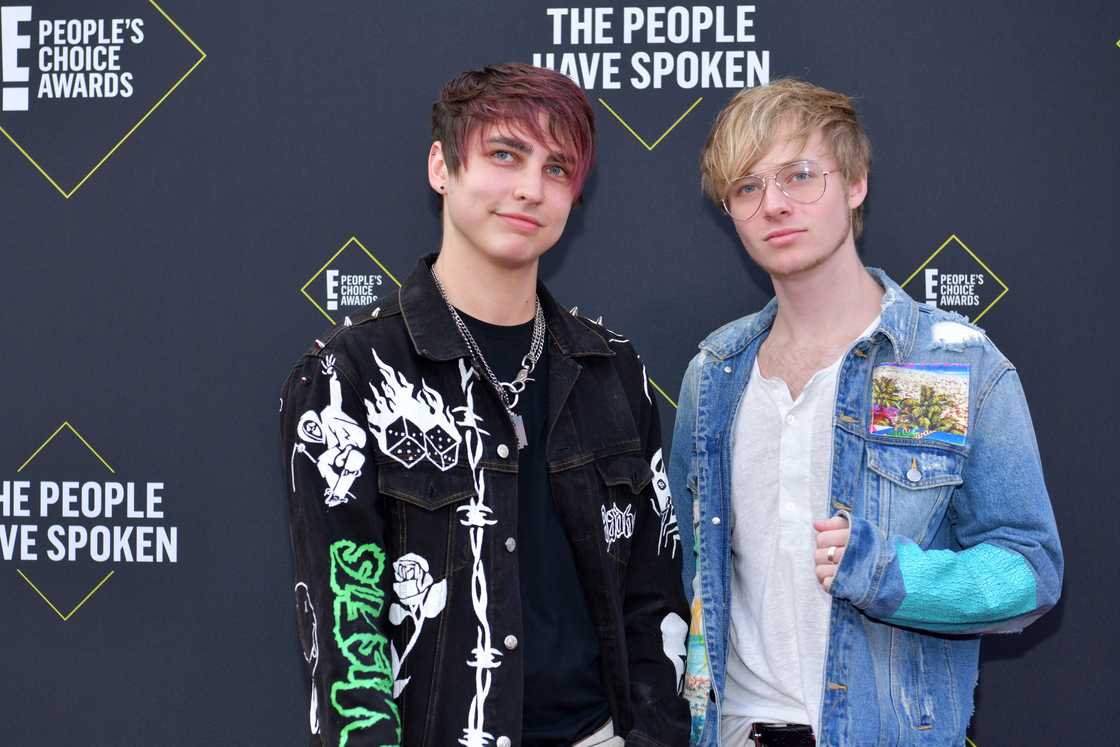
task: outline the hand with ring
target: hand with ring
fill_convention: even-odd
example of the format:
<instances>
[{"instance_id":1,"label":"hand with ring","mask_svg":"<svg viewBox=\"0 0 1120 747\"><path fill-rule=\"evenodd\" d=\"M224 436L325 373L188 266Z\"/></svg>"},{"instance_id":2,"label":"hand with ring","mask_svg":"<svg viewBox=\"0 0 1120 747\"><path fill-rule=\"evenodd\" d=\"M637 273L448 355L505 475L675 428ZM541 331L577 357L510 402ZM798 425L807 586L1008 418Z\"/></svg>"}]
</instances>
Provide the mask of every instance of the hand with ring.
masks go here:
<instances>
[{"instance_id":1,"label":"hand with ring","mask_svg":"<svg viewBox=\"0 0 1120 747\"><path fill-rule=\"evenodd\" d=\"M832 581L843 558L850 534L850 530L847 520L841 516L835 516L827 520L813 522L813 526L817 533L815 556L816 574L818 581L825 592L830 592Z\"/></svg>"}]
</instances>

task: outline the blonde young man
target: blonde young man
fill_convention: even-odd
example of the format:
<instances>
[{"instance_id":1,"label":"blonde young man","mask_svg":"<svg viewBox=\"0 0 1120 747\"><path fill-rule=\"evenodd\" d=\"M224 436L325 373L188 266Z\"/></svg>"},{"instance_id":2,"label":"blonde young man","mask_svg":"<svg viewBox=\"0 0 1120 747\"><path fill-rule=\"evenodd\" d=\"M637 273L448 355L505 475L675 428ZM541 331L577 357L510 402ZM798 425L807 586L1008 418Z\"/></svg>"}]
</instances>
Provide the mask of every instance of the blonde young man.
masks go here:
<instances>
[{"instance_id":1,"label":"blonde young man","mask_svg":"<svg viewBox=\"0 0 1120 747\"><path fill-rule=\"evenodd\" d=\"M684 378L668 476L681 521L681 544L698 550L685 558L684 579L694 598L686 690L693 712L692 743L699 745L827 745L833 747L962 745L972 710L980 632L1018 631L1056 604L1064 565L1032 426L1017 371L982 332L959 316L914 302L882 271L862 266L855 246L868 187L870 145L848 97L800 81L783 80L737 94L718 117L701 158L704 189L733 223L747 253L772 279L776 296L764 309L719 328L703 341Z\"/></svg>"}]
</instances>

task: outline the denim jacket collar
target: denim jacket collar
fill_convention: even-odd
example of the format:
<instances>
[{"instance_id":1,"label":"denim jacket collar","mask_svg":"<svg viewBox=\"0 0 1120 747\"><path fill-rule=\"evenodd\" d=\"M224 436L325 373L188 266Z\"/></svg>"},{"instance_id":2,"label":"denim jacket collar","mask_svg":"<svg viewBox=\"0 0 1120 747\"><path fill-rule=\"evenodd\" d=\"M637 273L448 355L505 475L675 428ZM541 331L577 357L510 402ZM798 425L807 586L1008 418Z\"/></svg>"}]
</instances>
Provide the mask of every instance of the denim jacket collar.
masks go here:
<instances>
[{"instance_id":1,"label":"denim jacket collar","mask_svg":"<svg viewBox=\"0 0 1120 747\"><path fill-rule=\"evenodd\" d=\"M881 314L880 325L876 331L885 335L895 348L896 359L901 360L909 358L914 344L919 316L919 308L912 298L881 269L868 267L868 271L885 289L881 304Z\"/></svg>"},{"instance_id":2,"label":"denim jacket collar","mask_svg":"<svg viewBox=\"0 0 1120 747\"><path fill-rule=\"evenodd\" d=\"M420 258L416 269L401 287L399 296L402 315L416 353L431 360L444 361L471 356L470 352L457 329L434 282L430 268L439 253L433 253ZM615 354L601 335L596 333L570 313L561 308L542 283L538 279L537 292L541 302L550 335L562 355L569 357L596 356L613 357Z\"/></svg>"},{"instance_id":3,"label":"denim jacket collar","mask_svg":"<svg viewBox=\"0 0 1120 747\"><path fill-rule=\"evenodd\" d=\"M881 269L868 266L867 270L884 289L881 305L881 320L876 332L885 335L894 347L900 359L909 355L914 342L915 332L918 322L918 307L908 295ZM722 360L738 355L758 336L769 330L777 314L778 302L776 297L770 300L764 308L755 314L717 329L701 342L699 347Z\"/></svg>"}]
</instances>

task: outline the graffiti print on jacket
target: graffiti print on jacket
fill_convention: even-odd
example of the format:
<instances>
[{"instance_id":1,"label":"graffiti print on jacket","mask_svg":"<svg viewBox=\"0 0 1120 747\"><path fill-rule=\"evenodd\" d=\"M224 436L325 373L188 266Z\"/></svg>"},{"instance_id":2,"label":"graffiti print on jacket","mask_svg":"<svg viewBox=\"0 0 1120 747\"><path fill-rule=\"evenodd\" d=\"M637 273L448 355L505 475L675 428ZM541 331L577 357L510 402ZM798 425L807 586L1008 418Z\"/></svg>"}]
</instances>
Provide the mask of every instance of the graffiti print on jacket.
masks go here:
<instances>
[{"instance_id":1,"label":"graffiti print on jacket","mask_svg":"<svg viewBox=\"0 0 1120 747\"><path fill-rule=\"evenodd\" d=\"M365 401L370 431L376 440L381 451L409 469L426 459L443 472L457 465L462 437L456 426L451 408L445 404L440 394L421 380L419 390L403 375L381 359L375 351L371 351L382 376L382 385L369 384L374 399Z\"/></svg>"},{"instance_id":2,"label":"graffiti print on jacket","mask_svg":"<svg viewBox=\"0 0 1120 747\"><path fill-rule=\"evenodd\" d=\"M319 657L318 624L308 585L299 581L295 586L298 625L302 652L311 673L310 705L309 714L309 726L312 734L318 734L320 730L319 719L319 707L317 671Z\"/></svg>"},{"instance_id":3,"label":"graffiti print on jacket","mask_svg":"<svg viewBox=\"0 0 1120 747\"><path fill-rule=\"evenodd\" d=\"M653 473L652 483L655 495L650 499L654 509L660 519L660 530L657 554L660 555L663 549L668 549L673 559L679 544L679 530L676 516L669 490L669 486L661 449L658 449L651 460L651 469Z\"/></svg>"},{"instance_id":4,"label":"graffiti print on jacket","mask_svg":"<svg viewBox=\"0 0 1120 747\"><path fill-rule=\"evenodd\" d=\"M393 684L392 668L388 653L388 639L378 631L377 623L384 606L384 593L380 585L385 563L385 553L375 543L360 545L348 540L340 540L330 545L330 583L333 596L334 640L348 664L345 679L334 682L331 687L331 705L344 721L339 733L339 747L345 747L352 734L360 741L362 730L372 727L388 719L392 719L398 745L401 739L399 712L392 698Z\"/></svg>"},{"instance_id":5,"label":"graffiti print on jacket","mask_svg":"<svg viewBox=\"0 0 1120 747\"><path fill-rule=\"evenodd\" d=\"M413 632L403 652L399 656L394 643L390 645L394 683L393 696L397 697L409 682L410 677L401 678L400 673L405 662L418 640L425 620L437 617L445 607L447 595L447 579L434 583L426 559L414 553L407 553L393 562L394 579L393 588L398 600L390 606L389 619L393 625L401 625L406 619L413 622Z\"/></svg>"},{"instance_id":6,"label":"graffiti print on jacket","mask_svg":"<svg viewBox=\"0 0 1120 747\"><path fill-rule=\"evenodd\" d=\"M689 625L676 612L670 612L662 620L660 627L662 638L663 651L674 667L678 694L682 693L687 654L687 639L689 632Z\"/></svg>"},{"instance_id":7,"label":"graffiti print on jacket","mask_svg":"<svg viewBox=\"0 0 1120 747\"><path fill-rule=\"evenodd\" d=\"M310 409L301 416L297 428L297 434L303 443L295 443L291 457L292 490L295 491L295 463L297 454L303 454L314 463L327 485L324 495L327 507L345 503L355 497L349 490L360 475L366 457L362 452L367 440L365 429L343 411L341 385L334 367L335 357L329 354L321 364L323 374L329 376L329 403L320 413ZM307 444L318 444L324 447L317 457L311 456Z\"/></svg>"},{"instance_id":8,"label":"graffiti print on jacket","mask_svg":"<svg viewBox=\"0 0 1120 747\"><path fill-rule=\"evenodd\" d=\"M612 503L611 508L601 507L601 511L604 528L605 539L608 549L612 546L614 542L622 538L628 539L632 537L634 528L635 516L632 511L632 505L627 505L625 510L620 510L616 503Z\"/></svg>"},{"instance_id":9,"label":"graffiti print on jacket","mask_svg":"<svg viewBox=\"0 0 1120 747\"><path fill-rule=\"evenodd\" d=\"M461 513L460 524L468 528L472 553L471 600L477 623L476 645L470 650L467 666L475 671L475 690L467 715L467 723L458 742L465 747L487 747L493 738L485 728L486 702L492 685L492 671L501 666L501 652L493 646L488 614L489 589L483 562L483 542L487 528L498 524L491 516L494 510L486 503L487 487L482 460L484 452L483 436L490 434L482 428L483 421L476 411L473 395L474 383L477 379L475 369L459 359L460 384L466 404L456 409L460 416L459 424L465 433L467 457L471 471L475 494L467 504L459 506L456 510Z\"/></svg>"}]
</instances>

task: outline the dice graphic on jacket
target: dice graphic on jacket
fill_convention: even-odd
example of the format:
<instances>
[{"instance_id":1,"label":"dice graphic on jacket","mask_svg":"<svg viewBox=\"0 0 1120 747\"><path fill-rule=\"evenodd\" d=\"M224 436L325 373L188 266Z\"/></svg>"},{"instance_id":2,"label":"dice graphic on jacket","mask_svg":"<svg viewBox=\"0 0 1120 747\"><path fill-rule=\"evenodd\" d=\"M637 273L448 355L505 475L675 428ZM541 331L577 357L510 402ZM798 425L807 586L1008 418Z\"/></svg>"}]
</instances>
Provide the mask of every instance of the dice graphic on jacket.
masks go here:
<instances>
[{"instance_id":1,"label":"dice graphic on jacket","mask_svg":"<svg viewBox=\"0 0 1120 747\"><path fill-rule=\"evenodd\" d=\"M386 428L386 440L387 446L386 453L401 462L405 466L410 468L425 458L424 434L415 423L403 417L399 417Z\"/></svg>"}]
</instances>

